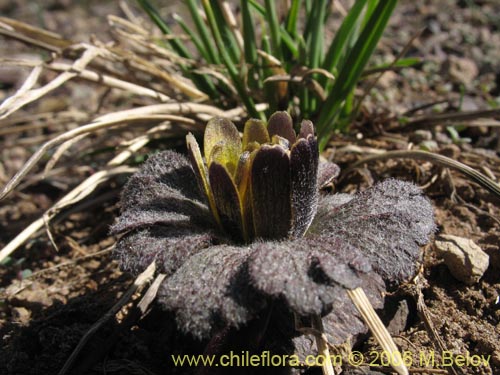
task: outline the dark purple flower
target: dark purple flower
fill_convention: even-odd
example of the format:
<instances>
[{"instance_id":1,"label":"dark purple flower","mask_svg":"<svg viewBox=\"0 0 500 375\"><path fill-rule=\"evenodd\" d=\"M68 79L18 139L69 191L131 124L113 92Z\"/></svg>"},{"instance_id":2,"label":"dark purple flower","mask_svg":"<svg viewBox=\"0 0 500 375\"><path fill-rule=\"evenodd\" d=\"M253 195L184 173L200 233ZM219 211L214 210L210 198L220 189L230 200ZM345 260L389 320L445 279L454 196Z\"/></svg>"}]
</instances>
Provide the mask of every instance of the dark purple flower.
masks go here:
<instances>
[{"instance_id":1,"label":"dark purple flower","mask_svg":"<svg viewBox=\"0 0 500 375\"><path fill-rule=\"evenodd\" d=\"M412 183L389 179L357 195L323 194L320 189L338 174L339 168L333 163L320 163L317 142L311 121L303 121L297 135L287 112L276 112L267 125L257 119L246 122L242 139L233 123L223 118L215 118L207 124L204 141L204 159L192 134L186 137L190 159L173 151L165 151L151 157L127 183L122 193L122 212L111 231L122 234L115 252L123 269L137 274L155 260L159 270L167 275L157 299L165 309L176 312L177 323L185 331L203 339L223 327L240 328L266 314L271 304L290 316L306 317L312 314L323 314L326 333L334 344L365 330L363 323L345 290L362 286L375 307L381 307L386 286L395 285L410 278L416 271L421 254L419 246L425 244L434 229L433 211L430 203ZM295 340L296 348L303 347L305 342Z\"/></svg>"}]
</instances>

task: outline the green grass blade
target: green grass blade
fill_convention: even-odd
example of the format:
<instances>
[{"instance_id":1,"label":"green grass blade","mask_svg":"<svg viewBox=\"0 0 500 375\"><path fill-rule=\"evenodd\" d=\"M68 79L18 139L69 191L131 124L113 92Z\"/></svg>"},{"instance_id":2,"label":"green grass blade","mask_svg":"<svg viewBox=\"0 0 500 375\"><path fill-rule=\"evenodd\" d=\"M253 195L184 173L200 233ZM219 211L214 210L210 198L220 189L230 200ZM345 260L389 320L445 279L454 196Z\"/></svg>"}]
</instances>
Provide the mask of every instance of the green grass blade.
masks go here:
<instances>
[{"instance_id":1,"label":"green grass blade","mask_svg":"<svg viewBox=\"0 0 500 375\"><path fill-rule=\"evenodd\" d=\"M309 31L306 41L307 47L307 63L308 68L315 68L319 67L323 57L324 31L324 21L326 16L327 0L315 0L311 11ZM303 99L307 101L307 105L303 108L306 112L313 113L316 111L317 105L317 97L308 93L307 93ZM313 78L317 78L314 75Z\"/></svg>"},{"instance_id":2,"label":"green grass blade","mask_svg":"<svg viewBox=\"0 0 500 375\"><path fill-rule=\"evenodd\" d=\"M324 38L324 23L319 21L324 19L326 14L327 0L315 0L312 11L312 19L317 22L312 22L308 39L306 39L308 48L309 60L308 68L315 68L319 67L322 58Z\"/></svg>"},{"instance_id":3,"label":"green grass blade","mask_svg":"<svg viewBox=\"0 0 500 375\"><path fill-rule=\"evenodd\" d=\"M268 54L272 54L271 49L271 42L269 37L267 34L263 33L262 38L261 47L264 52Z\"/></svg>"},{"instance_id":4,"label":"green grass blade","mask_svg":"<svg viewBox=\"0 0 500 375\"><path fill-rule=\"evenodd\" d=\"M280 26L278 20L275 1L269 0L265 0L265 6L266 14L265 14L269 27L271 39L272 55L279 59L283 61L282 56L281 41Z\"/></svg>"},{"instance_id":5,"label":"green grass blade","mask_svg":"<svg viewBox=\"0 0 500 375\"><path fill-rule=\"evenodd\" d=\"M364 71L362 75L363 77L390 69L398 69L411 67L420 64L422 61L422 59L415 57L409 57L407 58L403 58L393 63L387 63L368 68Z\"/></svg>"},{"instance_id":6,"label":"green grass blade","mask_svg":"<svg viewBox=\"0 0 500 375\"><path fill-rule=\"evenodd\" d=\"M210 33L206 26L204 21L200 15L196 0L188 0L187 5L189 9L191 17L193 21L199 36L206 51L207 58L204 59L209 63L214 64L220 64L221 62L218 54L214 45L209 37Z\"/></svg>"},{"instance_id":7,"label":"green grass blade","mask_svg":"<svg viewBox=\"0 0 500 375\"><path fill-rule=\"evenodd\" d=\"M217 48L223 62L226 66L228 68L229 72L236 71L236 68L231 59L226 48L226 46L222 38L221 31L215 15L210 0L202 0L203 7L205 11L207 18L208 24L210 28Z\"/></svg>"},{"instance_id":8,"label":"green grass blade","mask_svg":"<svg viewBox=\"0 0 500 375\"><path fill-rule=\"evenodd\" d=\"M301 3L301 0L292 0L292 2L290 8L288 12L286 23L286 30L291 37L296 37L298 33L297 28L297 21Z\"/></svg>"},{"instance_id":9,"label":"green grass blade","mask_svg":"<svg viewBox=\"0 0 500 375\"><path fill-rule=\"evenodd\" d=\"M313 5L312 5L315 0L305 0L305 7L306 15L307 15L311 14L311 10Z\"/></svg>"},{"instance_id":10,"label":"green grass blade","mask_svg":"<svg viewBox=\"0 0 500 375\"><path fill-rule=\"evenodd\" d=\"M178 14L174 14L174 18L181 27L186 34L189 35L195 46L200 54L206 61L210 63L210 57L202 41L194 31L191 27L190 28ZM223 81L220 81L220 83L217 87L218 90L225 95L230 97L233 96L231 91ZM214 99L218 97L218 92L213 84L213 88L210 89L211 97ZM204 74L197 74L198 79L202 77L206 81L212 82L208 75Z\"/></svg>"},{"instance_id":11,"label":"green grass blade","mask_svg":"<svg viewBox=\"0 0 500 375\"><path fill-rule=\"evenodd\" d=\"M246 63L255 66L257 62L258 57L254 26L254 21L251 14L249 7L249 2L246 0L240 0L242 15L243 32L244 46L244 51L245 59Z\"/></svg>"},{"instance_id":12,"label":"green grass blade","mask_svg":"<svg viewBox=\"0 0 500 375\"><path fill-rule=\"evenodd\" d=\"M264 7L259 3L255 0L248 0L248 2L261 16L265 16L266 15L266 11L265 7Z\"/></svg>"},{"instance_id":13,"label":"green grass blade","mask_svg":"<svg viewBox=\"0 0 500 375\"><path fill-rule=\"evenodd\" d=\"M336 67L341 55L344 50L345 44L349 36L355 30L358 19L365 5L367 0L357 0L347 14L335 36L333 41L329 47L322 66L326 70L330 72Z\"/></svg>"},{"instance_id":14,"label":"green grass blade","mask_svg":"<svg viewBox=\"0 0 500 375\"><path fill-rule=\"evenodd\" d=\"M339 71L341 70L346 61L346 57L354 46L359 37L361 32L364 28L371 17L378 4L382 1L380 0L370 0L366 2L365 9L362 16L354 25L353 30L348 37L345 48L344 49L346 53L340 56L340 59L336 66Z\"/></svg>"},{"instance_id":15,"label":"green grass blade","mask_svg":"<svg viewBox=\"0 0 500 375\"><path fill-rule=\"evenodd\" d=\"M280 31L281 39L283 43L288 49L288 50L293 58L295 59L298 57L299 53L299 49L296 43L290 34L283 28ZM286 62L288 61L284 61L282 62Z\"/></svg>"},{"instance_id":16,"label":"green grass blade","mask_svg":"<svg viewBox=\"0 0 500 375\"><path fill-rule=\"evenodd\" d=\"M172 32L168 25L164 22L156 9L152 5L148 0L137 0L142 9L146 12L151 19L157 26L163 34L168 35L172 35ZM185 58L192 58L192 56L179 39L176 38L169 40L169 43L176 53Z\"/></svg>"},{"instance_id":17,"label":"green grass blade","mask_svg":"<svg viewBox=\"0 0 500 375\"><path fill-rule=\"evenodd\" d=\"M307 88L301 86L296 89L296 94L299 99L301 113L303 114L302 118L309 118L309 111L308 107L309 105L307 93ZM307 66L307 60L308 56L306 43L303 36L299 34L297 38L298 40L298 48L299 52L298 59L298 65Z\"/></svg>"},{"instance_id":18,"label":"green grass blade","mask_svg":"<svg viewBox=\"0 0 500 375\"><path fill-rule=\"evenodd\" d=\"M351 91L347 96L345 101L341 109L341 111L337 119L338 123L337 128L342 132L347 131L351 123L354 119L352 115L356 111L355 106L355 99L354 90Z\"/></svg>"},{"instance_id":19,"label":"green grass blade","mask_svg":"<svg viewBox=\"0 0 500 375\"><path fill-rule=\"evenodd\" d=\"M240 62L240 56L241 52L237 42L235 38L231 27L226 20L224 13L218 0L210 0L210 4L214 18L217 23L223 44L228 52L229 55L234 63L236 64Z\"/></svg>"},{"instance_id":20,"label":"green grass blade","mask_svg":"<svg viewBox=\"0 0 500 375\"><path fill-rule=\"evenodd\" d=\"M314 9L312 4L314 4L314 3L307 0L305 0L305 24L304 29L302 35L305 40L309 40L309 36L311 31L312 24L317 21L315 19L314 21L313 9Z\"/></svg>"},{"instance_id":21,"label":"green grass blade","mask_svg":"<svg viewBox=\"0 0 500 375\"><path fill-rule=\"evenodd\" d=\"M195 46L199 53L206 61L210 63L210 56L203 43L199 36L195 33L193 29L186 24L180 15L174 13L173 18L177 22L184 32L188 35Z\"/></svg>"},{"instance_id":22,"label":"green grass blade","mask_svg":"<svg viewBox=\"0 0 500 375\"><path fill-rule=\"evenodd\" d=\"M296 40L299 35L298 33L294 34L290 34L284 26L280 26L279 31L281 38L281 40L288 49L290 54L293 58L297 58L299 54L299 48ZM247 0L246 2L261 16L267 20L266 8L264 7L255 0ZM271 51L264 51L270 54L274 53ZM283 62L288 60L282 59ZM298 0L292 0L295 2ZM241 0L244 2L246 0Z\"/></svg>"},{"instance_id":23,"label":"green grass blade","mask_svg":"<svg viewBox=\"0 0 500 375\"><path fill-rule=\"evenodd\" d=\"M258 64L258 58L256 38L254 26L254 19L250 10L249 4L247 0L241 0L240 4L241 8L242 25L243 33L244 61L248 79L248 86L252 89L262 90L263 86L262 78L264 74L261 67Z\"/></svg>"},{"instance_id":24,"label":"green grass blade","mask_svg":"<svg viewBox=\"0 0 500 375\"><path fill-rule=\"evenodd\" d=\"M212 98L217 98L217 92L212 81L203 75L191 74L189 68L181 64L180 67L184 72L188 78L191 78L196 86ZM148 0L136 0L139 4L157 26L160 30L160 31L166 35L172 35L172 31L162 19L157 11ZM180 56L184 58L192 59L192 56L179 39L175 38L168 42L174 51Z\"/></svg>"},{"instance_id":25,"label":"green grass blade","mask_svg":"<svg viewBox=\"0 0 500 375\"><path fill-rule=\"evenodd\" d=\"M298 39L299 60L298 63L304 66L307 66L308 53L307 48L306 41L305 41L303 36L299 35L297 39Z\"/></svg>"},{"instance_id":26,"label":"green grass blade","mask_svg":"<svg viewBox=\"0 0 500 375\"><path fill-rule=\"evenodd\" d=\"M369 21L379 2L384 1L382 0L371 0L369 1L368 1L365 13L363 19L361 27L364 28Z\"/></svg>"},{"instance_id":27,"label":"green grass blade","mask_svg":"<svg viewBox=\"0 0 500 375\"><path fill-rule=\"evenodd\" d=\"M299 34L298 30L297 21L300 10L301 0L292 0L291 4L286 17L285 25L281 27L281 32L282 40L284 45L283 52L283 61L287 71L290 71L290 69L295 63L297 59L299 54L299 50L297 44Z\"/></svg>"},{"instance_id":28,"label":"green grass blade","mask_svg":"<svg viewBox=\"0 0 500 375\"><path fill-rule=\"evenodd\" d=\"M264 93L266 100L269 105L267 112L269 116L277 110L278 104L276 98L276 84L265 83L263 89L264 87ZM271 46L271 42L270 37L268 33L263 32L261 42L261 50L268 54L272 56ZM273 68L269 65L271 64L262 57L261 58L262 62L263 75L264 79L274 74Z\"/></svg>"},{"instance_id":29,"label":"green grass blade","mask_svg":"<svg viewBox=\"0 0 500 375\"><path fill-rule=\"evenodd\" d=\"M366 24L354 46L347 57L345 63L338 76L332 89L322 107L317 124L318 134L320 141L320 146L324 147L328 139L329 132L335 128L334 120L337 117L342 104L351 91L353 90L361 75L380 38L397 3L397 0L385 0L379 2L377 6L374 10L371 17Z\"/></svg>"},{"instance_id":30,"label":"green grass blade","mask_svg":"<svg viewBox=\"0 0 500 375\"><path fill-rule=\"evenodd\" d=\"M239 72L228 53L222 39L220 31L212 8L210 4L209 0L201 0L207 17L208 24L210 28L220 55L222 60L228 71L228 73L238 93L250 116L260 118L264 115L256 110L254 101L248 94L244 83L239 74Z\"/></svg>"}]
</instances>

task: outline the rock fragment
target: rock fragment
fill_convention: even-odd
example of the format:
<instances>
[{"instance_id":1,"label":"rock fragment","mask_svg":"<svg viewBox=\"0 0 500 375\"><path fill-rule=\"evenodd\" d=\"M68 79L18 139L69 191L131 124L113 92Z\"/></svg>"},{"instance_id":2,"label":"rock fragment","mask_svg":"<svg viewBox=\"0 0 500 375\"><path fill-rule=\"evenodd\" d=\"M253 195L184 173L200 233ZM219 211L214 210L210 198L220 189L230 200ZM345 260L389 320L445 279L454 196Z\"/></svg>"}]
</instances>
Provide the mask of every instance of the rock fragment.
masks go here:
<instances>
[{"instance_id":1,"label":"rock fragment","mask_svg":"<svg viewBox=\"0 0 500 375\"><path fill-rule=\"evenodd\" d=\"M489 266L489 257L479 246L469 239L451 235L441 235L435 242L435 248L437 253L444 261L453 276L458 280L463 282L469 286L479 281Z\"/></svg>"}]
</instances>

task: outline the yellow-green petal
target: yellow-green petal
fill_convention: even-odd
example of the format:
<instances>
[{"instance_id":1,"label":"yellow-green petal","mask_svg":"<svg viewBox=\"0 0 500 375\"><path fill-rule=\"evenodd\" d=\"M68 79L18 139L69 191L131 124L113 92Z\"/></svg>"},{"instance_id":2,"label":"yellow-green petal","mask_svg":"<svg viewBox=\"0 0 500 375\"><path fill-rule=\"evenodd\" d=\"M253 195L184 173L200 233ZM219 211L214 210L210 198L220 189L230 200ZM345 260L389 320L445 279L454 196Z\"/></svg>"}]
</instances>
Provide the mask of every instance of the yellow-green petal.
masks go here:
<instances>
[{"instance_id":1,"label":"yellow-green petal","mask_svg":"<svg viewBox=\"0 0 500 375\"><path fill-rule=\"evenodd\" d=\"M213 146L212 151L210 157L210 165L215 162L216 162L225 167L231 176L233 176L235 172L238 163L238 159L235 160L235 155L228 151L228 149L222 140Z\"/></svg>"},{"instance_id":2,"label":"yellow-green petal","mask_svg":"<svg viewBox=\"0 0 500 375\"><path fill-rule=\"evenodd\" d=\"M249 238L253 237L254 233L253 226L253 221L251 201L250 185L251 163L257 151L251 152L245 151L240 157L238 165L234 177L234 181L238 189L240 204L242 210L243 226L245 235Z\"/></svg>"},{"instance_id":3,"label":"yellow-green petal","mask_svg":"<svg viewBox=\"0 0 500 375\"><path fill-rule=\"evenodd\" d=\"M255 151L259 149L261 145L257 142L254 141L247 144L243 151L246 152L246 151L251 152Z\"/></svg>"},{"instance_id":4,"label":"yellow-green petal","mask_svg":"<svg viewBox=\"0 0 500 375\"><path fill-rule=\"evenodd\" d=\"M250 143L255 142L259 144L269 143L270 140L266 125L263 121L255 119L249 119L245 124L243 135L243 149L245 150Z\"/></svg>"},{"instance_id":5,"label":"yellow-green petal","mask_svg":"<svg viewBox=\"0 0 500 375\"><path fill-rule=\"evenodd\" d=\"M239 133L235 125L229 120L221 117L217 117L210 120L207 124L204 137L204 151L205 157L208 167L209 167L212 161L211 157L214 153L214 147L221 142L224 146L223 157L227 162L231 161L236 166L238 162L238 158L242 151L242 145Z\"/></svg>"},{"instance_id":6,"label":"yellow-green petal","mask_svg":"<svg viewBox=\"0 0 500 375\"><path fill-rule=\"evenodd\" d=\"M205 195L209 204L210 209L213 215L219 226L221 225L220 219L217 210L212 192L209 183L208 176L208 172L206 167L203 161L199 146L194 136L190 132L186 137L186 141L189 155L191 162L192 167L195 173L200 189Z\"/></svg>"},{"instance_id":7,"label":"yellow-green petal","mask_svg":"<svg viewBox=\"0 0 500 375\"><path fill-rule=\"evenodd\" d=\"M291 144L290 144L289 140L285 138L278 135L273 135L272 138L272 144L279 145L285 149L286 150L290 149Z\"/></svg>"}]
</instances>

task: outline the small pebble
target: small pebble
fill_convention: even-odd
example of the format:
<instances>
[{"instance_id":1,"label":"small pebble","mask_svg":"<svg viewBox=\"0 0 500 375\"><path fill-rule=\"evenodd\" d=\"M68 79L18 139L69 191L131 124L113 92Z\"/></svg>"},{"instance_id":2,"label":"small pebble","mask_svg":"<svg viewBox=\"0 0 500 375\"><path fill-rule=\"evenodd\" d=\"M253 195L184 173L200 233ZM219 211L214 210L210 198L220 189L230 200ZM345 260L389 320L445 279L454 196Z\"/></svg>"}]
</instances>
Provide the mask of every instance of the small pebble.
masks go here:
<instances>
[{"instance_id":1,"label":"small pebble","mask_svg":"<svg viewBox=\"0 0 500 375\"><path fill-rule=\"evenodd\" d=\"M469 239L451 235L441 235L435 242L435 248L438 254L444 261L453 276L458 280L470 285L477 283L481 278L489 265L489 257L479 246Z\"/></svg>"},{"instance_id":2,"label":"small pebble","mask_svg":"<svg viewBox=\"0 0 500 375\"><path fill-rule=\"evenodd\" d=\"M427 140L429 141L424 141L419 144L419 148L422 150L427 151L437 151L439 147L436 141L432 140Z\"/></svg>"},{"instance_id":3,"label":"small pebble","mask_svg":"<svg viewBox=\"0 0 500 375\"><path fill-rule=\"evenodd\" d=\"M421 130L417 130L410 135L409 140L415 144L418 144L424 141L427 141L432 140L432 132L428 130L423 130L419 129Z\"/></svg>"}]
</instances>

